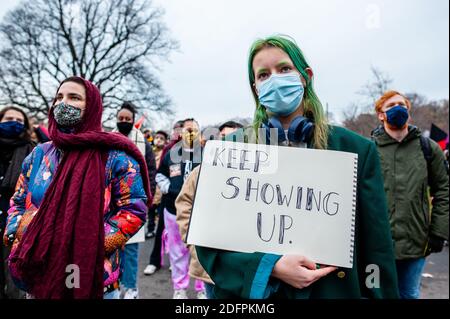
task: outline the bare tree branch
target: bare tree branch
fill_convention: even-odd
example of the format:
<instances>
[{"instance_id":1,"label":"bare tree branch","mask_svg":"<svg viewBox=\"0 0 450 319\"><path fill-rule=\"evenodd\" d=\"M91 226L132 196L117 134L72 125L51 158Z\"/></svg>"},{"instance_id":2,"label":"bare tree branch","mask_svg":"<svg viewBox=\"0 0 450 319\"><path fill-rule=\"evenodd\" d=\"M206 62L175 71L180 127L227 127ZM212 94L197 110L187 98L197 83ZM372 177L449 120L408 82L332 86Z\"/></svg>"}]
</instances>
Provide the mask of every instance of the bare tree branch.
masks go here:
<instances>
[{"instance_id":1,"label":"bare tree branch","mask_svg":"<svg viewBox=\"0 0 450 319\"><path fill-rule=\"evenodd\" d=\"M80 75L94 82L101 90L104 101L105 117L107 122L112 112L125 100L131 100L137 105L138 109L156 112L166 110L170 112L171 100L164 92L157 75L159 70L156 61L167 59L170 53L178 48L177 42L171 39L170 33L162 21L164 13L162 9L153 6L150 0L37 0L21 3L16 9L8 13L0 25L0 73L0 102L18 105L29 111L30 116L45 116L59 82L71 75Z\"/></svg>"},{"instance_id":2,"label":"bare tree branch","mask_svg":"<svg viewBox=\"0 0 450 319\"><path fill-rule=\"evenodd\" d=\"M380 97L388 90L389 90L393 80L388 74L383 72L378 68L374 66L371 66L372 79L365 84L357 93L365 99L364 105L362 107L364 111L370 111L373 107L376 100Z\"/></svg>"}]
</instances>

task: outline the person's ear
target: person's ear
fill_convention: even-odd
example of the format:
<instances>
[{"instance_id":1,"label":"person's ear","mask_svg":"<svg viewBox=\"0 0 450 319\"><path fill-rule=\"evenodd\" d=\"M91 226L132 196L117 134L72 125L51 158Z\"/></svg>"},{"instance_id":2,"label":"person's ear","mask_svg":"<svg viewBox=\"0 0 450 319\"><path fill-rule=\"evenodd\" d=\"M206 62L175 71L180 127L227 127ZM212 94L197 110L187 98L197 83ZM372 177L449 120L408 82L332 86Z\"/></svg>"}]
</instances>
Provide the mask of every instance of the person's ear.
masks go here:
<instances>
[{"instance_id":1,"label":"person's ear","mask_svg":"<svg viewBox=\"0 0 450 319\"><path fill-rule=\"evenodd\" d=\"M313 71L310 67L306 67L308 68L305 68L305 72L308 74L309 80L310 81L312 80L313 76L314 76Z\"/></svg>"},{"instance_id":2,"label":"person's ear","mask_svg":"<svg viewBox=\"0 0 450 319\"><path fill-rule=\"evenodd\" d=\"M255 82L254 84L253 82L252 87L256 95L259 96L259 92L258 91Z\"/></svg>"},{"instance_id":3,"label":"person's ear","mask_svg":"<svg viewBox=\"0 0 450 319\"><path fill-rule=\"evenodd\" d=\"M385 114L382 112L377 112L377 116L380 121L384 122L385 120Z\"/></svg>"}]
</instances>

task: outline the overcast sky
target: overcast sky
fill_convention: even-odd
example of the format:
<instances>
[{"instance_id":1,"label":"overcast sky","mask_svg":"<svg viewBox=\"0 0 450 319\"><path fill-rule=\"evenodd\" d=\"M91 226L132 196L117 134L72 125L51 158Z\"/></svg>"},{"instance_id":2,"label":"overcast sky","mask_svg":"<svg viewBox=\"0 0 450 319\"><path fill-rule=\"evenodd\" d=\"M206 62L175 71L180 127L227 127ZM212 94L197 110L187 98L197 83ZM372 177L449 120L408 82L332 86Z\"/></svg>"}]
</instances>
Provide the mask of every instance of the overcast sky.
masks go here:
<instances>
[{"instance_id":1,"label":"overcast sky","mask_svg":"<svg viewBox=\"0 0 450 319\"><path fill-rule=\"evenodd\" d=\"M370 79L370 65L378 67L394 79L393 88L405 92L416 92L424 95L429 99L449 99L449 0L315 0L154 0L155 4L162 6L166 11L165 20L173 35L180 43L180 50L170 57L171 62L162 66L161 76L166 91L173 98L177 111L177 118L194 117L203 125L219 123L233 117L252 117L254 106L247 80L247 56L250 45L256 38L278 33L288 34L296 40L314 71L316 92L324 104L328 103L330 111L340 119L343 110L351 103L360 99L356 92ZM0 16L20 2L19 0L0 0Z\"/></svg>"}]
</instances>

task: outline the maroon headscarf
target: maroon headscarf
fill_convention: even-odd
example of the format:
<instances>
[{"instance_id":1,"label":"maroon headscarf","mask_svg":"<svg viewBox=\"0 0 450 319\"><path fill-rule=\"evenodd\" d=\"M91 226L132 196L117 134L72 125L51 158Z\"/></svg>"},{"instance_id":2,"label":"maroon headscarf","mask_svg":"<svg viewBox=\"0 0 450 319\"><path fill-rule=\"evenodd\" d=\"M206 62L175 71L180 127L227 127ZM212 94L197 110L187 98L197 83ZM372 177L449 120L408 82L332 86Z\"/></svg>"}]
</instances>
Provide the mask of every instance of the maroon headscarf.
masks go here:
<instances>
[{"instance_id":1,"label":"maroon headscarf","mask_svg":"<svg viewBox=\"0 0 450 319\"><path fill-rule=\"evenodd\" d=\"M55 146L63 150L63 156L50 185L45 194L41 206L29 226L17 248L10 257L10 267L14 267L15 271L21 280L29 287L29 291L35 298L44 299L79 298L103 298L104 247L104 214L105 167L109 149L123 150L138 161L146 194L148 198L147 205L152 202L146 163L139 149L126 137L118 133L102 132L101 119L103 109L100 92L91 82L75 76L62 82L70 82L83 83L86 90L86 107L82 122L75 127L74 133L64 133L59 130L53 115L53 107L49 113L49 134ZM68 265L75 265L79 268L80 288L67 288L66 281L69 275L74 275L73 267Z\"/></svg>"}]
</instances>

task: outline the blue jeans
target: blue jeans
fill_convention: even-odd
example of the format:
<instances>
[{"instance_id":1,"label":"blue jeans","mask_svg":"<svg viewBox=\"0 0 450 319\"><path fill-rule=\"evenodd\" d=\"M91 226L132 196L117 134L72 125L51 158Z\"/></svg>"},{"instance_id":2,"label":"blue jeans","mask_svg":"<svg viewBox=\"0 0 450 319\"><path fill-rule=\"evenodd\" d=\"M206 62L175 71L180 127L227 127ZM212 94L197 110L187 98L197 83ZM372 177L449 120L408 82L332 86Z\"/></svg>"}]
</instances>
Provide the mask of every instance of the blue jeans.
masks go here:
<instances>
[{"instance_id":1,"label":"blue jeans","mask_svg":"<svg viewBox=\"0 0 450 319\"><path fill-rule=\"evenodd\" d=\"M421 278L422 274L425 264L425 257L421 258L404 260L396 260L400 298L405 299L419 299L420 295L420 290Z\"/></svg>"},{"instance_id":2,"label":"blue jeans","mask_svg":"<svg viewBox=\"0 0 450 319\"><path fill-rule=\"evenodd\" d=\"M137 288L137 278L138 266L139 246L140 245L137 243L125 245L123 252L122 250L121 263L122 273L121 278L121 282L125 288L133 289Z\"/></svg>"},{"instance_id":3,"label":"blue jeans","mask_svg":"<svg viewBox=\"0 0 450 319\"><path fill-rule=\"evenodd\" d=\"M119 291L120 290L116 289L114 291L104 294L104 299L119 299Z\"/></svg>"}]
</instances>

